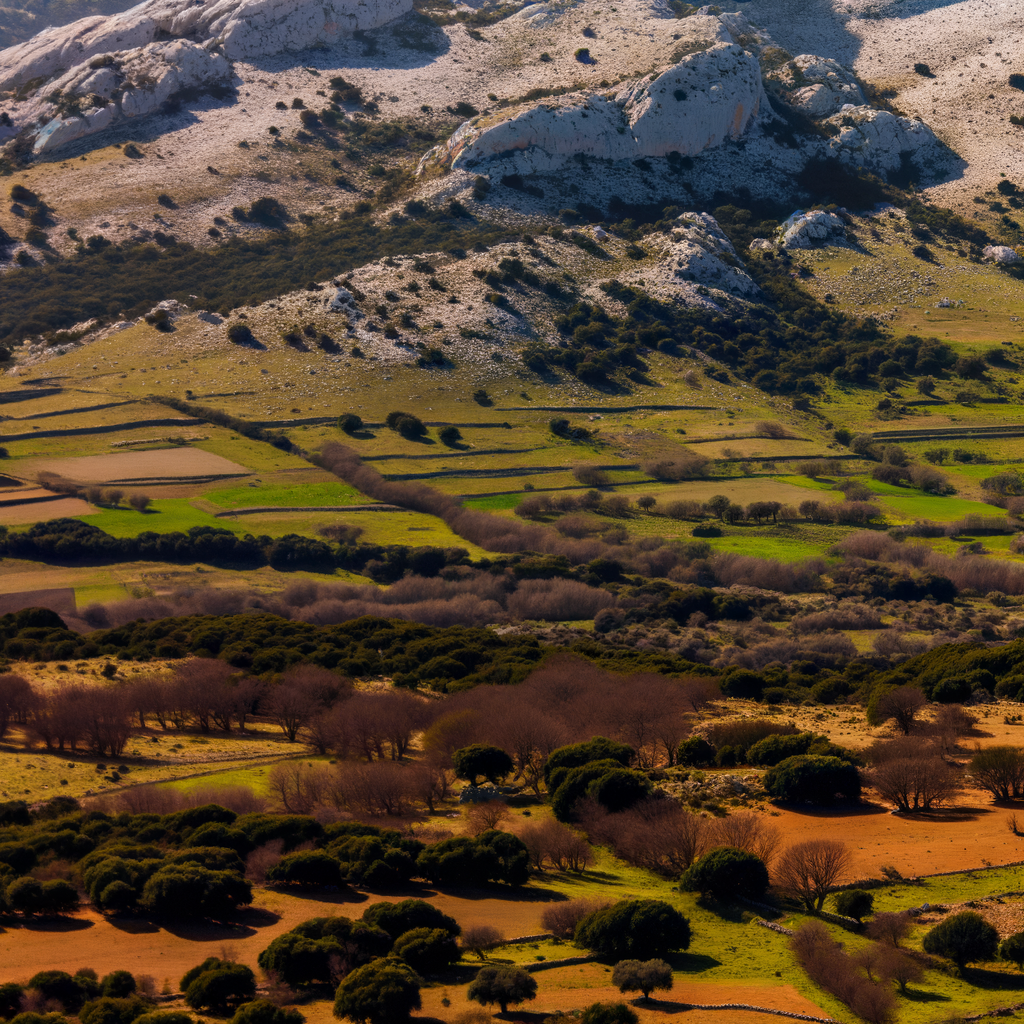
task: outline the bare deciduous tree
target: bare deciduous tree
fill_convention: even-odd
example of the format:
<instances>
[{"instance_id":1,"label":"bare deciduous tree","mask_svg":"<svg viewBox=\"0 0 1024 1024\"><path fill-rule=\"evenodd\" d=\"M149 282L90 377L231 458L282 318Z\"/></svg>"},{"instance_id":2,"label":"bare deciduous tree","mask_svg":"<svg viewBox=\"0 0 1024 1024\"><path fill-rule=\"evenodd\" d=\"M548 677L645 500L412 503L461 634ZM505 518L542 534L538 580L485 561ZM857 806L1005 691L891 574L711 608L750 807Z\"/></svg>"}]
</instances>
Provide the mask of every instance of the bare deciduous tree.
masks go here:
<instances>
[{"instance_id":1,"label":"bare deciduous tree","mask_svg":"<svg viewBox=\"0 0 1024 1024\"><path fill-rule=\"evenodd\" d=\"M917 715L927 702L922 690L912 686L900 686L884 694L878 701L876 707L876 716L880 722L893 721L897 729L905 735L909 734L914 726Z\"/></svg>"},{"instance_id":2,"label":"bare deciduous tree","mask_svg":"<svg viewBox=\"0 0 1024 1024\"><path fill-rule=\"evenodd\" d=\"M912 929L912 919L908 912L883 912L877 912L867 926L866 933L870 939L895 947L899 947L901 940L907 937Z\"/></svg>"},{"instance_id":3,"label":"bare deciduous tree","mask_svg":"<svg viewBox=\"0 0 1024 1024\"><path fill-rule=\"evenodd\" d=\"M757 856L769 867L775 858L782 838L780 829L762 816L752 811L736 811L723 818L715 819L711 829L713 837L713 845L728 846L744 850Z\"/></svg>"},{"instance_id":4,"label":"bare deciduous tree","mask_svg":"<svg viewBox=\"0 0 1024 1024\"><path fill-rule=\"evenodd\" d=\"M826 898L849 868L851 860L850 852L845 844L838 840L816 839L801 842L787 848L779 858L772 872L773 884L776 889L786 895L801 901L809 911L821 911Z\"/></svg>"},{"instance_id":5,"label":"bare deciduous tree","mask_svg":"<svg viewBox=\"0 0 1024 1024\"><path fill-rule=\"evenodd\" d=\"M897 810L907 812L929 809L950 802L963 790L962 773L939 757L919 758L900 758L888 760L866 773L866 781L886 800L892 803Z\"/></svg>"}]
</instances>

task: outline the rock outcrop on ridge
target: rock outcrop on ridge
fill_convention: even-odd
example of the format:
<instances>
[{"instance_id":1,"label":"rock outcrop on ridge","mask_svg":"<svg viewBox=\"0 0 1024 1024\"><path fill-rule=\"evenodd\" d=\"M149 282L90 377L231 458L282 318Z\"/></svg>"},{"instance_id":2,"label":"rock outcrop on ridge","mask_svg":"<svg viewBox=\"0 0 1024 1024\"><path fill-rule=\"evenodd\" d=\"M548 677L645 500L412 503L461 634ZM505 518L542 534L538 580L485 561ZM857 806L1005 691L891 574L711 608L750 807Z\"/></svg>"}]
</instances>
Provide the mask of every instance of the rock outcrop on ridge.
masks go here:
<instances>
[{"instance_id":1,"label":"rock outcrop on ridge","mask_svg":"<svg viewBox=\"0 0 1024 1024\"><path fill-rule=\"evenodd\" d=\"M837 113L845 106L866 106L866 100L854 74L835 60L814 55L804 54L796 57L766 75L771 80L779 85L782 98L789 104L814 119L824 119Z\"/></svg>"},{"instance_id":2,"label":"rock outcrop on ridge","mask_svg":"<svg viewBox=\"0 0 1024 1024\"><path fill-rule=\"evenodd\" d=\"M554 171L577 154L614 161L669 155L693 156L731 139L739 139L759 115L764 96L758 60L735 43L719 41L704 51L690 55L657 76L647 76L615 95L608 93L574 94L466 122L443 144L427 153L419 169L435 166L444 169L530 174Z\"/></svg>"},{"instance_id":3,"label":"rock outcrop on ridge","mask_svg":"<svg viewBox=\"0 0 1024 1024\"><path fill-rule=\"evenodd\" d=\"M46 152L111 126L119 120L153 113L178 92L204 90L231 80L231 59L249 60L285 51L297 51L319 44L330 44L361 30L376 28L411 10L411 0L148 0L114 17L88 17L61 27L44 30L29 41L0 52L0 92L14 90L23 101L15 107L15 122L0 134L0 143L26 126L35 132L35 152Z\"/></svg>"},{"instance_id":4,"label":"rock outcrop on ridge","mask_svg":"<svg viewBox=\"0 0 1024 1024\"><path fill-rule=\"evenodd\" d=\"M652 266L643 268L623 278L628 282L638 283L657 298L685 305L719 309L732 297L754 302L761 297L760 289L746 272L733 246L713 216L707 213L688 212L679 216L667 240L661 235L649 237L644 242L645 248L661 248L660 260Z\"/></svg>"}]
</instances>

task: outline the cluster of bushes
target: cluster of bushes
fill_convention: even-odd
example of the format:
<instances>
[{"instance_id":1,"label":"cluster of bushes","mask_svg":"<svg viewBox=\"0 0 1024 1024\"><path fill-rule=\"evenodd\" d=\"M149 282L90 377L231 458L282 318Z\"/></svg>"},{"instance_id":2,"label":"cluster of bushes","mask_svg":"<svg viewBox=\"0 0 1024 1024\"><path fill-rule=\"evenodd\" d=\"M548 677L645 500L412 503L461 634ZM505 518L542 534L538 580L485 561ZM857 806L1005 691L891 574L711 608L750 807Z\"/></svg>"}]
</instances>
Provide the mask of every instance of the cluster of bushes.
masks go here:
<instances>
[{"instance_id":1,"label":"cluster of bushes","mask_svg":"<svg viewBox=\"0 0 1024 1024\"><path fill-rule=\"evenodd\" d=\"M131 1024L138 1019L147 1024L192 1024L192 1018L182 1013L159 1013L154 1011L153 979L144 976L138 980L127 970L116 970L100 978L92 968L81 968L73 975L61 970L47 970L36 973L25 986L12 981L0 984L0 1018L7 1020L16 1019L23 1024L45 1021L49 1024L67 1024L63 1014L76 1016L84 1024ZM50 1012L45 1016L35 1011L22 1009L26 1005L44 1005ZM139 980L143 983L146 991L139 991Z\"/></svg>"},{"instance_id":2,"label":"cluster of bushes","mask_svg":"<svg viewBox=\"0 0 1024 1024\"><path fill-rule=\"evenodd\" d=\"M346 973L380 958L392 956L401 960L417 973L438 973L458 960L462 954L456 941L462 930L455 920L423 900L407 899L396 903L375 903L366 908L360 920L339 917L313 918L278 937L259 954L258 963L264 971L275 974L288 985L295 988L330 983L337 979L339 972Z\"/></svg>"},{"instance_id":3,"label":"cluster of bushes","mask_svg":"<svg viewBox=\"0 0 1024 1024\"><path fill-rule=\"evenodd\" d=\"M302 289L307 283L392 255L454 249L470 250L475 245L517 239L517 235L500 226L466 219L465 215L425 208L414 217L380 227L369 218L369 203L367 207L337 221L318 221L306 228L277 230L264 236L243 235L208 249L195 249L186 243L166 248L131 241L81 253L56 263L23 268L0 285L0 339L17 340L66 328L94 317L105 318L111 308L124 309L130 317L142 314L167 297L184 301L198 292L198 303L226 315L239 306L257 305L284 292Z\"/></svg>"},{"instance_id":4,"label":"cluster of bushes","mask_svg":"<svg viewBox=\"0 0 1024 1024\"><path fill-rule=\"evenodd\" d=\"M609 812L625 810L650 795L653 786L644 774L629 767L634 758L634 750L626 745L600 737L554 750L546 759L544 775L555 817L562 822L574 819L579 801L591 800Z\"/></svg>"},{"instance_id":5,"label":"cluster of bushes","mask_svg":"<svg viewBox=\"0 0 1024 1024\"><path fill-rule=\"evenodd\" d=\"M99 528L76 519L56 519L35 524L22 532L0 527L0 555L46 562L95 564L125 561L158 561L191 564L200 561L218 565L253 567L268 565L279 570L317 570L336 567L355 572L363 572L380 582L392 582L408 572L421 576L432 577L448 566L464 564L468 559L465 549L366 544L347 537L335 542L292 534L277 538L247 534L241 537L226 529L209 526L193 526L185 533L144 531L134 537L115 538Z\"/></svg>"},{"instance_id":6,"label":"cluster of bushes","mask_svg":"<svg viewBox=\"0 0 1024 1024\"><path fill-rule=\"evenodd\" d=\"M691 737L680 744L677 757L680 764L701 767L709 766L728 767L743 764L772 768L790 757L809 754L820 756L838 756L852 763L857 763L856 755L830 741L827 737L797 730L793 725L758 719L742 719L734 721L713 724L705 730L706 734ZM747 689L747 677L756 673L732 672L723 678L723 693L738 697L738 691Z\"/></svg>"}]
</instances>

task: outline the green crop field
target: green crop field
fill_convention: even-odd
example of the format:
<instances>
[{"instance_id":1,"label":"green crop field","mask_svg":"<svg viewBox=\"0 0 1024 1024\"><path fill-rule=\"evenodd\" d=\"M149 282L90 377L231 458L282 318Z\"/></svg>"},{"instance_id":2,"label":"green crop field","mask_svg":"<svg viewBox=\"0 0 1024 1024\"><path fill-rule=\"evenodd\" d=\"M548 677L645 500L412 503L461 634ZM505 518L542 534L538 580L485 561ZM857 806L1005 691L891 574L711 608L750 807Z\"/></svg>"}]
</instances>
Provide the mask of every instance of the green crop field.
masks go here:
<instances>
[{"instance_id":1,"label":"green crop field","mask_svg":"<svg viewBox=\"0 0 1024 1024\"><path fill-rule=\"evenodd\" d=\"M472 509L488 511L498 511L511 510L517 507L523 499L524 494L500 494L466 499L463 503L464 507Z\"/></svg>"},{"instance_id":2,"label":"green crop field","mask_svg":"<svg viewBox=\"0 0 1024 1024\"><path fill-rule=\"evenodd\" d=\"M225 509L256 506L306 506L359 504L373 502L353 488L340 482L322 482L287 486L254 482L248 485L225 488L205 492L203 496L206 500Z\"/></svg>"},{"instance_id":3,"label":"green crop field","mask_svg":"<svg viewBox=\"0 0 1024 1024\"><path fill-rule=\"evenodd\" d=\"M241 535L249 531L229 519L219 519L192 506L187 499L179 498L155 499L143 514L129 508L107 509L79 517L84 521L115 537L134 537L146 531L159 533L184 532L194 526L215 526Z\"/></svg>"}]
</instances>

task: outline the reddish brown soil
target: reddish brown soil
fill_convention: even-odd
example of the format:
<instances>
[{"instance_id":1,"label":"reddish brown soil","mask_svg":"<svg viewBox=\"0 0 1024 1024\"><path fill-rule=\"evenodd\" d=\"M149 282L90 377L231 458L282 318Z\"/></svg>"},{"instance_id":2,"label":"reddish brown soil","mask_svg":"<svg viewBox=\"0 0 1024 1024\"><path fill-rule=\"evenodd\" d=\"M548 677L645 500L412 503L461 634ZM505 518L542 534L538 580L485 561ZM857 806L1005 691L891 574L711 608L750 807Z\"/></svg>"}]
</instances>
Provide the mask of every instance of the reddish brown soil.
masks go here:
<instances>
[{"instance_id":1,"label":"reddish brown soil","mask_svg":"<svg viewBox=\"0 0 1024 1024\"><path fill-rule=\"evenodd\" d=\"M961 798L961 806L918 815L896 815L879 806L867 806L859 810L782 810L772 819L783 831L786 844L816 838L838 838L849 844L853 855L853 874L857 877L879 877L881 865L893 865L906 877L982 866L987 862L998 864L1024 860L1024 840L1013 835L1007 827L1009 817L1015 813L1024 826L1024 808L992 806L990 794L968 790Z\"/></svg>"},{"instance_id":2,"label":"reddish brown soil","mask_svg":"<svg viewBox=\"0 0 1024 1024\"><path fill-rule=\"evenodd\" d=\"M232 957L255 967L258 954L274 938L310 917L343 914L358 918L368 903L385 900L393 902L411 896L426 897L465 926L501 921L508 936L541 932L540 917L546 902L542 890L526 890L522 899L500 900L483 893L463 892L460 896L434 895L429 889L397 895L368 897L357 893L345 893L328 902L258 889L252 910L242 915L238 925L183 924L160 927L145 921L128 918L111 920L89 910L63 923L50 922L12 926L0 932L0 974L6 979L26 979L39 970L54 968L72 972L82 967L92 967L101 974L120 968L154 976L161 985L165 977L174 984L190 968L207 956L218 954L222 947L231 949Z\"/></svg>"}]
</instances>

